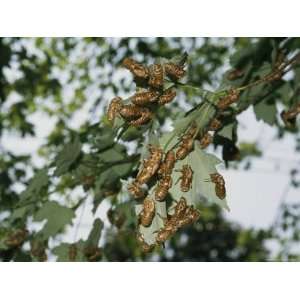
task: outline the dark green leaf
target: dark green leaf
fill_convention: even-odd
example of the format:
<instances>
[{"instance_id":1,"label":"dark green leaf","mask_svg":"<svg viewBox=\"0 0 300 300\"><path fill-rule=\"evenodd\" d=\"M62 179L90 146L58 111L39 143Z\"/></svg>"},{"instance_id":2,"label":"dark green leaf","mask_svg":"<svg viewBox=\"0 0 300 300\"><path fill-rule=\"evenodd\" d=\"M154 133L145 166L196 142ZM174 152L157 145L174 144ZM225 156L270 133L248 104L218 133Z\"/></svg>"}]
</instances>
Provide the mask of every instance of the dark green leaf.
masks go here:
<instances>
[{"instance_id":1,"label":"dark green leaf","mask_svg":"<svg viewBox=\"0 0 300 300\"><path fill-rule=\"evenodd\" d=\"M81 144L78 136L77 135L73 142L68 143L70 144L65 145L63 149L58 155L55 160L56 169L54 175L56 176L60 176L64 174L69 170L71 166L76 160L79 156L81 152Z\"/></svg>"},{"instance_id":2,"label":"dark green leaf","mask_svg":"<svg viewBox=\"0 0 300 300\"><path fill-rule=\"evenodd\" d=\"M62 206L56 202L52 201L47 201L42 207L39 211L35 214L34 221L40 221L47 220L46 224L40 232L41 236L45 239L55 235L64 229L67 224L70 224L75 215L72 209Z\"/></svg>"}]
</instances>

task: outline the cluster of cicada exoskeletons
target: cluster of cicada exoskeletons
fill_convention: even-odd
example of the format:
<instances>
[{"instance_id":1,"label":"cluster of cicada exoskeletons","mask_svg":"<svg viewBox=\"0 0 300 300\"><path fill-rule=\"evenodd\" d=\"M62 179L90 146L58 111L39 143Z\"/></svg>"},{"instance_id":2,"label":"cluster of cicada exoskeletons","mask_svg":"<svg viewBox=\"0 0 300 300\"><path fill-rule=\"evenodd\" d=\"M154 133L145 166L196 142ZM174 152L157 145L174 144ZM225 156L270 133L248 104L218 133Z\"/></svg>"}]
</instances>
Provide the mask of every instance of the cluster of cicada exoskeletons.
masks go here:
<instances>
[{"instance_id":1,"label":"cluster of cicada exoskeletons","mask_svg":"<svg viewBox=\"0 0 300 300\"><path fill-rule=\"evenodd\" d=\"M144 125L151 121L153 117L153 109L158 105L164 105L173 101L176 95L175 88L171 87L164 89L165 78L167 78L174 82L175 82L182 78L185 75L184 64L177 64L170 62L162 64L157 63L149 66L145 66L137 62L131 58L125 58L122 65L129 70L133 74L135 83L136 83L137 87L136 93L130 97L130 104L124 104L123 98L117 97L112 99L109 105L107 115L109 121L113 123L116 117L119 116L131 125L136 126Z\"/></svg>"},{"instance_id":2,"label":"cluster of cicada exoskeletons","mask_svg":"<svg viewBox=\"0 0 300 300\"><path fill-rule=\"evenodd\" d=\"M182 192L188 192L192 186L194 172L192 168L189 164L185 164L178 170L174 169L176 161L182 160L193 150L195 138L200 139L200 147L204 148L211 142L212 138L208 138L206 133L202 135L198 135L198 130L196 124L192 123L180 139L177 145L166 153L163 153L162 149L158 146L148 145L149 152L149 156L143 160L141 168L133 182L128 187L129 191L136 200L144 197L142 210L139 215L139 224L145 227L149 227L152 223L154 217L156 213L156 201L160 202L165 201L169 191L173 184L171 175L173 171L182 173L179 179L180 188ZM173 215L169 215L164 221L164 227L157 232L156 239L157 244L163 243L182 227L190 224L198 220L199 216L198 210L192 206L188 206L186 200L183 196L177 203L175 207L175 211ZM216 194L220 199L224 199L226 194L224 179L219 173L211 174L209 180L215 184L215 190ZM145 195L142 186L146 184L155 178L156 186L153 195ZM153 247L146 243L141 233L138 233L138 240L141 244L144 251L150 251ZM219 127L220 123L217 119L213 119L210 124L209 130L215 130Z\"/></svg>"},{"instance_id":3,"label":"cluster of cicada exoskeletons","mask_svg":"<svg viewBox=\"0 0 300 300\"><path fill-rule=\"evenodd\" d=\"M181 192L187 192L191 189L194 171L190 165L184 164L180 170L174 170L176 161L185 159L193 149L195 140L199 140L199 144L202 149L206 148L212 141L214 137L208 132L213 132L218 130L222 127L222 123L217 117L210 122L209 126L205 132L199 133L196 123L192 122L174 147L165 154L159 146L150 144L148 146L149 155L143 161L139 171L132 183L128 185L128 190L135 199L140 199L144 198L142 209L138 217L138 224L148 228L151 225L156 213L156 202L164 202L173 184L172 177L172 172L175 171L182 173L179 179ZM176 95L174 88L170 88L164 89L165 76L174 83L185 75L184 64L175 64L170 62L162 64L153 64L148 67L140 64L130 58L126 58L123 62L124 67L128 69L133 74L135 83L139 88L136 92L130 99L131 103L127 104L119 97L114 98L109 105L107 115L109 121L113 123L116 117L121 117L132 126L140 126L148 123L153 117L153 108L158 105L163 105L172 101ZM188 206L186 198L182 197L176 204L174 214L167 217L164 221L164 226L157 232L156 239L157 244L163 243L175 233L179 228L197 221L199 214L198 210L192 206ZM209 180L215 184L216 195L221 199L225 199L225 184L221 175L217 173L211 174ZM226 96L220 99L218 107L220 111L225 109L231 104L238 100L239 94L236 90L230 90ZM140 232L137 238L145 252L150 251L155 245L148 245L145 241L143 236ZM144 191L144 186L152 182L156 183L154 193L146 195Z\"/></svg>"}]
</instances>

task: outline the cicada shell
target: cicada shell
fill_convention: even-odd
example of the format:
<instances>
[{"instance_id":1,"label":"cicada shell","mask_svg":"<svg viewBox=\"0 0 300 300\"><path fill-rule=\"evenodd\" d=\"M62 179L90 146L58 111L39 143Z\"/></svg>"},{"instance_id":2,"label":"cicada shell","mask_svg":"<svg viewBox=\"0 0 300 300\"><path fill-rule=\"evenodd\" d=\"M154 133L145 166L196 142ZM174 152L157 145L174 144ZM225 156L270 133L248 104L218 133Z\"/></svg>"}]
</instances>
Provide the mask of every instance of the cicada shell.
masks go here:
<instances>
[{"instance_id":1,"label":"cicada shell","mask_svg":"<svg viewBox=\"0 0 300 300\"><path fill-rule=\"evenodd\" d=\"M148 91L139 92L133 95L131 99L132 103L136 104L134 105L143 106L152 103L156 102L158 99L159 93L156 91L150 91L152 90Z\"/></svg>"},{"instance_id":2,"label":"cicada shell","mask_svg":"<svg viewBox=\"0 0 300 300\"><path fill-rule=\"evenodd\" d=\"M232 89L228 92L228 94L227 95L220 99L218 103L217 102L217 107L222 110L224 110L230 106L231 104L236 102L239 98L239 94L240 94L238 90Z\"/></svg>"},{"instance_id":3,"label":"cicada shell","mask_svg":"<svg viewBox=\"0 0 300 300\"><path fill-rule=\"evenodd\" d=\"M294 127L296 123L296 119L297 115L295 112L287 111L282 111L281 113L281 117L285 125L285 126L290 127Z\"/></svg>"},{"instance_id":4,"label":"cicada shell","mask_svg":"<svg viewBox=\"0 0 300 300\"><path fill-rule=\"evenodd\" d=\"M230 71L227 76L227 79L231 81L231 80L235 80L239 78L243 77L244 73L242 70L236 69L234 69Z\"/></svg>"},{"instance_id":5,"label":"cicada shell","mask_svg":"<svg viewBox=\"0 0 300 300\"><path fill-rule=\"evenodd\" d=\"M269 82L279 80L281 79L284 73L284 71L280 69L275 69L274 71L265 77L263 78L262 79L263 82Z\"/></svg>"},{"instance_id":6,"label":"cicada shell","mask_svg":"<svg viewBox=\"0 0 300 300\"><path fill-rule=\"evenodd\" d=\"M191 205L190 207L188 207L186 211L184 216L178 221L178 226L181 227L189 225L195 222L199 219L200 214L198 210L194 209Z\"/></svg>"},{"instance_id":7,"label":"cicada shell","mask_svg":"<svg viewBox=\"0 0 300 300\"><path fill-rule=\"evenodd\" d=\"M107 117L109 121L113 124L116 117L120 110L122 106L122 98L118 97L116 97L112 99L108 107L107 113Z\"/></svg>"},{"instance_id":8,"label":"cicada shell","mask_svg":"<svg viewBox=\"0 0 300 300\"><path fill-rule=\"evenodd\" d=\"M216 118L215 118L210 122L208 130L215 131L219 130L222 126L222 122Z\"/></svg>"},{"instance_id":9,"label":"cicada shell","mask_svg":"<svg viewBox=\"0 0 300 300\"><path fill-rule=\"evenodd\" d=\"M143 110L144 109L133 104L127 104L129 105L124 105L119 111L120 114L125 120L130 121L139 118L141 115Z\"/></svg>"},{"instance_id":10,"label":"cicada shell","mask_svg":"<svg viewBox=\"0 0 300 300\"><path fill-rule=\"evenodd\" d=\"M163 201L167 195L169 190L172 186L172 179L170 175L166 175L166 176L162 178L159 182L155 192L155 200L159 201Z\"/></svg>"},{"instance_id":11,"label":"cicada shell","mask_svg":"<svg viewBox=\"0 0 300 300\"><path fill-rule=\"evenodd\" d=\"M136 182L141 185L147 183L151 178L153 176L152 171L150 168L146 168L144 166L138 174L136 178Z\"/></svg>"},{"instance_id":12,"label":"cicada shell","mask_svg":"<svg viewBox=\"0 0 300 300\"><path fill-rule=\"evenodd\" d=\"M178 229L178 218L174 215L170 217L164 222L164 225L163 230L171 232L172 234L176 233L176 232Z\"/></svg>"},{"instance_id":13,"label":"cicada shell","mask_svg":"<svg viewBox=\"0 0 300 300\"><path fill-rule=\"evenodd\" d=\"M153 118L153 114L149 109L145 108L143 108L143 112L142 110L140 117L134 120L130 121L130 124L134 126L138 126L143 125L149 122Z\"/></svg>"},{"instance_id":14,"label":"cicada shell","mask_svg":"<svg viewBox=\"0 0 300 300\"><path fill-rule=\"evenodd\" d=\"M121 116L133 126L137 126L145 124L150 121L153 117L153 115L149 109L145 107L140 107L133 104L128 104L130 105L125 105L121 108L119 112Z\"/></svg>"},{"instance_id":15,"label":"cicada shell","mask_svg":"<svg viewBox=\"0 0 300 300\"><path fill-rule=\"evenodd\" d=\"M191 213L190 214L190 219L192 223L196 222L196 220L197 222L200 216L200 212L196 209L193 209Z\"/></svg>"},{"instance_id":16,"label":"cicada shell","mask_svg":"<svg viewBox=\"0 0 300 300\"><path fill-rule=\"evenodd\" d=\"M139 187L138 183L134 182L129 185L128 186L128 190L135 199L138 199L143 197L144 195L144 193L140 186Z\"/></svg>"},{"instance_id":17,"label":"cicada shell","mask_svg":"<svg viewBox=\"0 0 300 300\"><path fill-rule=\"evenodd\" d=\"M210 174L211 181L214 183L215 183L215 191L218 198L223 199L226 197L226 192L225 183L224 179L221 174L217 173L213 173L215 174Z\"/></svg>"},{"instance_id":18,"label":"cicada shell","mask_svg":"<svg viewBox=\"0 0 300 300\"><path fill-rule=\"evenodd\" d=\"M173 63L166 63L165 65L164 63L164 68L167 75L170 79L176 81L183 77L185 75L185 71L183 67L175 64Z\"/></svg>"},{"instance_id":19,"label":"cicada shell","mask_svg":"<svg viewBox=\"0 0 300 300\"><path fill-rule=\"evenodd\" d=\"M177 151L176 152L176 160L182 160L191 152L193 148L194 142L193 138L188 138L190 139L183 139L179 146Z\"/></svg>"},{"instance_id":20,"label":"cicada shell","mask_svg":"<svg viewBox=\"0 0 300 300\"><path fill-rule=\"evenodd\" d=\"M181 170L179 171L183 174L182 175L180 178L181 181L180 186L182 192L188 192L190 189L192 184L193 176L193 171L191 167L189 165L185 164L186 165L183 165Z\"/></svg>"},{"instance_id":21,"label":"cicada shell","mask_svg":"<svg viewBox=\"0 0 300 300\"><path fill-rule=\"evenodd\" d=\"M197 133L198 129L196 123L193 122L189 128L183 136L182 139L190 139L194 137Z\"/></svg>"},{"instance_id":22,"label":"cicada shell","mask_svg":"<svg viewBox=\"0 0 300 300\"><path fill-rule=\"evenodd\" d=\"M46 252L45 245L44 243L38 240L31 240L30 243L30 251L31 255L37 259L38 261L42 262L47 261L47 256Z\"/></svg>"},{"instance_id":23,"label":"cicada shell","mask_svg":"<svg viewBox=\"0 0 300 300\"><path fill-rule=\"evenodd\" d=\"M10 247L17 247L21 246L27 237L29 232L25 229L18 229L10 235L8 237L5 241L5 244Z\"/></svg>"},{"instance_id":24,"label":"cicada shell","mask_svg":"<svg viewBox=\"0 0 300 300\"><path fill-rule=\"evenodd\" d=\"M149 73L148 68L135 61L134 59L130 58L125 58L123 61L123 66L129 70L134 76L135 77L141 79L146 79L149 77Z\"/></svg>"},{"instance_id":25,"label":"cicada shell","mask_svg":"<svg viewBox=\"0 0 300 300\"><path fill-rule=\"evenodd\" d=\"M155 213L155 201L148 197L146 199L145 197L143 204L143 208L140 214L139 219L142 226L146 227L150 226L154 217Z\"/></svg>"},{"instance_id":26,"label":"cicada shell","mask_svg":"<svg viewBox=\"0 0 300 300\"><path fill-rule=\"evenodd\" d=\"M207 132L200 140L200 145L201 149L204 149L210 145L208 144L211 144L213 140L213 136L211 135Z\"/></svg>"},{"instance_id":27,"label":"cicada shell","mask_svg":"<svg viewBox=\"0 0 300 300\"><path fill-rule=\"evenodd\" d=\"M136 182L140 185L147 183L150 179L152 177L155 175L160 165L163 153L161 149L158 147L154 147L156 146L149 145L149 149L150 155L148 159L144 160L142 169L141 170L138 174L136 178Z\"/></svg>"},{"instance_id":28,"label":"cicada shell","mask_svg":"<svg viewBox=\"0 0 300 300\"><path fill-rule=\"evenodd\" d=\"M77 252L77 248L75 244L71 244L69 247L68 253L69 259L69 261L76 261Z\"/></svg>"},{"instance_id":29,"label":"cicada shell","mask_svg":"<svg viewBox=\"0 0 300 300\"><path fill-rule=\"evenodd\" d=\"M173 233L174 232L163 229L161 229L157 234L156 238L156 242L159 244L163 243L170 238L173 234Z\"/></svg>"},{"instance_id":30,"label":"cicada shell","mask_svg":"<svg viewBox=\"0 0 300 300\"><path fill-rule=\"evenodd\" d=\"M153 250L155 246L156 245L149 245L149 244L145 242L143 234L139 233L137 235L137 240L142 248L142 251L145 253L147 253Z\"/></svg>"},{"instance_id":31,"label":"cicada shell","mask_svg":"<svg viewBox=\"0 0 300 300\"><path fill-rule=\"evenodd\" d=\"M87 246L84 250L84 254L89 262L93 262L100 261L98 260L102 257L102 253L101 248L94 246Z\"/></svg>"},{"instance_id":32,"label":"cicada shell","mask_svg":"<svg viewBox=\"0 0 300 300\"><path fill-rule=\"evenodd\" d=\"M171 150L167 152L165 158L158 171L158 175L162 177L171 174L175 164L176 159L174 151Z\"/></svg>"},{"instance_id":33,"label":"cicada shell","mask_svg":"<svg viewBox=\"0 0 300 300\"><path fill-rule=\"evenodd\" d=\"M296 107L292 108L291 109L287 111L283 111L281 114L281 117L283 121L287 127L294 127L296 123L296 120L297 116L300 112L300 105L299 103Z\"/></svg>"},{"instance_id":34,"label":"cicada shell","mask_svg":"<svg viewBox=\"0 0 300 300\"><path fill-rule=\"evenodd\" d=\"M172 102L173 100L176 96L176 91L172 88L168 88L170 89L165 90L161 96L159 97L158 102L161 106L162 105Z\"/></svg>"},{"instance_id":35,"label":"cicada shell","mask_svg":"<svg viewBox=\"0 0 300 300\"><path fill-rule=\"evenodd\" d=\"M148 148L150 153L150 157L145 163L145 165L150 166L155 165L155 172L156 172L160 164L162 158L163 152L159 146L154 146L150 144L149 144Z\"/></svg>"},{"instance_id":36,"label":"cicada shell","mask_svg":"<svg viewBox=\"0 0 300 300\"><path fill-rule=\"evenodd\" d=\"M152 87L158 89L162 88L164 81L164 73L163 68L161 64L154 64L149 67L149 78L148 85Z\"/></svg>"},{"instance_id":37,"label":"cicada shell","mask_svg":"<svg viewBox=\"0 0 300 300\"><path fill-rule=\"evenodd\" d=\"M181 197L179 201L177 203L175 207L175 210L174 217L178 219L184 218L183 217L185 214L186 210L188 206L187 207L187 202L185 198L183 197Z\"/></svg>"}]
</instances>

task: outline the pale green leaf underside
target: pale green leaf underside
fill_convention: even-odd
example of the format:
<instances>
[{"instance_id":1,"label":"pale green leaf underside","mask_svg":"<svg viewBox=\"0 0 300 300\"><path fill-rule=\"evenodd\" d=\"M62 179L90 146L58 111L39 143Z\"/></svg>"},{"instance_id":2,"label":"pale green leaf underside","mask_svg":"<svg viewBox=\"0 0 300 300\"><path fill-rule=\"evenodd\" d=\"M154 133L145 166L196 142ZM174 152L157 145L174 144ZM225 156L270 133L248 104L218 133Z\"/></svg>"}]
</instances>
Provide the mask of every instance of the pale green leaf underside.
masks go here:
<instances>
[{"instance_id":1,"label":"pale green leaf underside","mask_svg":"<svg viewBox=\"0 0 300 300\"><path fill-rule=\"evenodd\" d=\"M231 123L223 127L218 133L218 135L223 136L225 138L230 139L228 140L233 140L235 128L236 128L236 122L232 122L234 123Z\"/></svg>"}]
</instances>

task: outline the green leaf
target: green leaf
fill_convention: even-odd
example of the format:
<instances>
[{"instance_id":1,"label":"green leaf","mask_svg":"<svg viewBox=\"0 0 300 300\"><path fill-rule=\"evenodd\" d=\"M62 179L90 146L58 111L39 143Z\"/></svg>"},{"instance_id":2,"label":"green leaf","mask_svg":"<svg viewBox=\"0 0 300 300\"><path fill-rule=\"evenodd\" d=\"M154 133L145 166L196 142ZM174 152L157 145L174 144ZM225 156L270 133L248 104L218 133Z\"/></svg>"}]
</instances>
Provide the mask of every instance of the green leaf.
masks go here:
<instances>
[{"instance_id":1,"label":"green leaf","mask_svg":"<svg viewBox=\"0 0 300 300\"><path fill-rule=\"evenodd\" d=\"M278 100L280 101L288 107L291 105L291 101L293 94L293 90L290 83L289 82L285 82L278 90L277 88L276 94L277 94L279 98Z\"/></svg>"},{"instance_id":2,"label":"green leaf","mask_svg":"<svg viewBox=\"0 0 300 300\"><path fill-rule=\"evenodd\" d=\"M272 65L270 63L266 62L264 62L262 66L256 71L253 74L253 78L257 76L261 78L271 73L272 71Z\"/></svg>"},{"instance_id":3,"label":"green leaf","mask_svg":"<svg viewBox=\"0 0 300 300\"><path fill-rule=\"evenodd\" d=\"M47 174L48 170L46 169L40 169L31 180L27 188L24 192L22 192L20 196L21 200L22 203L27 200L34 196L36 196L40 193L42 189L48 185L49 181L48 175Z\"/></svg>"},{"instance_id":4,"label":"green leaf","mask_svg":"<svg viewBox=\"0 0 300 300\"><path fill-rule=\"evenodd\" d=\"M6 244L5 241L7 238L9 233L9 229L5 228L1 228L0 226L0 250L7 250L9 248Z\"/></svg>"},{"instance_id":5,"label":"green leaf","mask_svg":"<svg viewBox=\"0 0 300 300\"><path fill-rule=\"evenodd\" d=\"M29 204L21 207L19 207L13 210L12 215L10 217L11 220L14 221L18 219L22 219L31 212L32 212L34 208L34 204Z\"/></svg>"},{"instance_id":6,"label":"green leaf","mask_svg":"<svg viewBox=\"0 0 300 300\"><path fill-rule=\"evenodd\" d=\"M88 238L85 244L87 246L98 246L101 235L101 234L103 227L103 223L100 218L96 218L94 221L92 229L89 234Z\"/></svg>"},{"instance_id":7,"label":"green leaf","mask_svg":"<svg viewBox=\"0 0 300 300\"><path fill-rule=\"evenodd\" d=\"M81 144L78 136L77 135L73 142L71 142L65 145L63 149L57 156L55 160L56 169L54 173L55 176L60 176L68 172L71 166L76 160L79 156L81 152L81 148L82 146Z\"/></svg>"},{"instance_id":8,"label":"green leaf","mask_svg":"<svg viewBox=\"0 0 300 300\"><path fill-rule=\"evenodd\" d=\"M46 219L48 221L40 232L41 236L45 239L47 239L51 236L53 236L59 232L64 229L65 226L71 222L75 215L72 209L62 206L56 202L52 201L49 201L44 204L36 214L33 221L42 221Z\"/></svg>"},{"instance_id":9,"label":"green leaf","mask_svg":"<svg viewBox=\"0 0 300 300\"><path fill-rule=\"evenodd\" d=\"M252 45L247 46L249 47L245 47L238 51L237 51L231 56L230 60L230 64L235 67L242 66L247 62L248 62L252 55L254 51L254 46Z\"/></svg>"},{"instance_id":10,"label":"green leaf","mask_svg":"<svg viewBox=\"0 0 300 300\"><path fill-rule=\"evenodd\" d=\"M122 145L116 144L115 147L102 152L101 153L99 156L101 162L106 163L112 162L116 162L122 160L126 157L126 148Z\"/></svg>"},{"instance_id":11,"label":"green leaf","mask_svg":"<svg viewBox=\"0 0 300 300\"><path fill-rule=\"evenodd\" d=\"M111 128L106 126L107 127L102 128L98 128L99 133L92 139L92 142L96 148L100 151L113 146L114 144L114 132Z\"/></svg>"},{"instance_id":12,"label":"green leaf","mask_svg":"<svg viewBox=\"0 0 300 300\"><path fill-rule=\"evenodd\" d=\"M219 135L230 140L234 140L235 135L236 131L237 124L236 121L225 126L219 131L218 130L218 135Z\"/></svg>"},{"instance_id":13,"label":"green leaf","mask_svg":"<svg viewBox=\"0 0 300 300\"><path fill-rule=\"evenodd\" d=\"M264 101L254 106L254 110L256 117L257 120L262 120L266 123L270 125L274 125L276 121L277 111L276 104L272 101Z\"/></svg>"}]
</instances>

